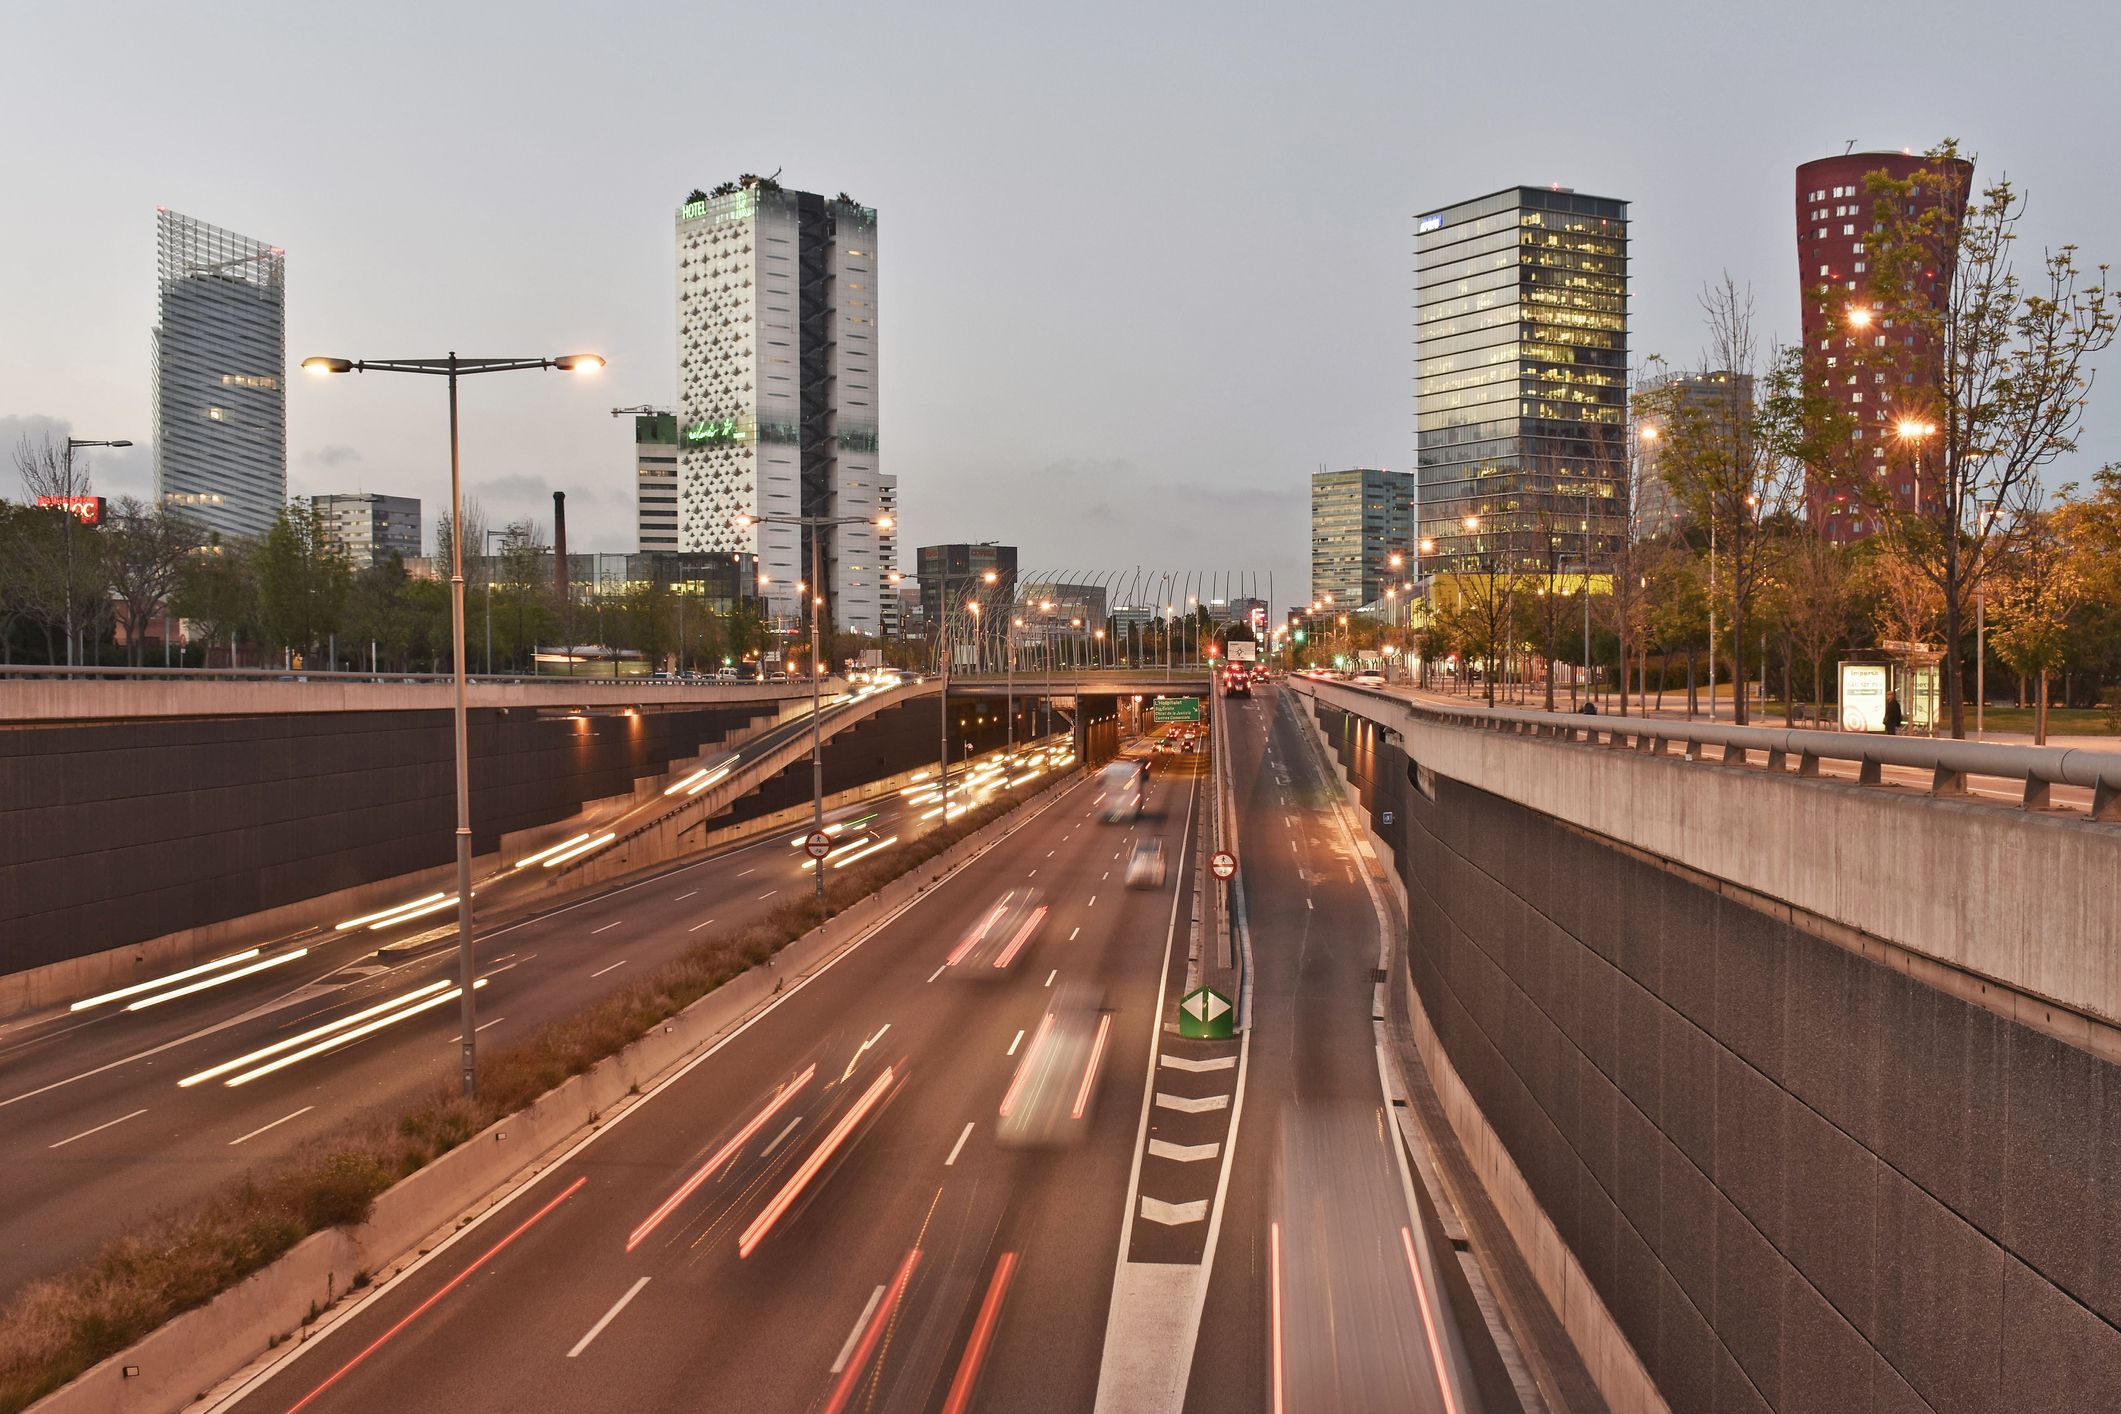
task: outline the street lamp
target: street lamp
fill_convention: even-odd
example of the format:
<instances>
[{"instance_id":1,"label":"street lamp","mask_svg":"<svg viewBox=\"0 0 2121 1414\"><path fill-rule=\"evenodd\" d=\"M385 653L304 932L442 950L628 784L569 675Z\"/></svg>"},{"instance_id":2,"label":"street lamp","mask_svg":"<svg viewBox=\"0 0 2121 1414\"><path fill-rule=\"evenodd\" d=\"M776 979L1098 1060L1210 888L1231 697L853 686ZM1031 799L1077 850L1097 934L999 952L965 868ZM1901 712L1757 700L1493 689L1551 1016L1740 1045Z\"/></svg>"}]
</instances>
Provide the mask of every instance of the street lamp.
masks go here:
<instances>
[{"instance_id":1,"label":"street lamp","mask_svg":"<svg viewBox=\"0 0 2121 1414\"><path fill-rule=\"evenodd\" d=\"M939 700L941 821L945 827L949 822L948 690L952 650L949 633L950 587L951 574L945 557L939 570L938 624L941 665ZM991 586L999 581L998 571L988 569L978 575L982 582ZM967 606L974 615L978 615L979 607L976 600Z\"/></svg>"},{"instance_id":2,"label":"street lamp","mask_svg":"<svg viewBox=\"0 0 2121 1414\"><path fill-rule=\"evenodd\" d=\"M812 704L813 833L822 830L822 739L820 715L820 689L823 660L820 650L820 618L826 600L823 591L821 530L847 525L870 525L882 531L893 527L892 517L841 517L739 514L733 521L737 528L749 528L761 525L793 525L811 532L811 570L808 582L797 581L809 600ZM822 899L824 891L824 868L821 859L814 867L814 896Z\"/></svg>"},{"instance_id":3,"label":"street lamp","mask_svg":"<svg viewBox=\"0 0 2121 1414\"><path fill-rule=\"evenodd\" d=\"M452 352L441 358L363 361L337 357L313 357L303 360L301 368L319 375L370 371L441 376L447 378L451 465L451 628L453 667L453 737L456 809L456 868L461 1007L461 1079L466 1099L476 1095L476 1036L471 875L472 839L470 812L466 647L464 626L465 592L463 569L461 473L457 387L461 375L554 369L587 374L603 369L606 361L596 354L574 354L547 358L465 359Z\"/></svg>"},{"instance_id":4,"label":"street lamp","mask_svg":"<svg viewBox=\"0 0 2121 1414\"><path fill-rule=\"evenodd\" d=\"M62 496L69 502L63 507L67 516L66 531L67 574L66 579L66 624L68 667L76 666L79 655L75 619L73 525L80 517L79 507L72 503L80 498L73 477L73 456L76 449L93 447L128 448L134 444L129 440L76 439L69 437L65 444Z\"/></svg>"}]
</instances>

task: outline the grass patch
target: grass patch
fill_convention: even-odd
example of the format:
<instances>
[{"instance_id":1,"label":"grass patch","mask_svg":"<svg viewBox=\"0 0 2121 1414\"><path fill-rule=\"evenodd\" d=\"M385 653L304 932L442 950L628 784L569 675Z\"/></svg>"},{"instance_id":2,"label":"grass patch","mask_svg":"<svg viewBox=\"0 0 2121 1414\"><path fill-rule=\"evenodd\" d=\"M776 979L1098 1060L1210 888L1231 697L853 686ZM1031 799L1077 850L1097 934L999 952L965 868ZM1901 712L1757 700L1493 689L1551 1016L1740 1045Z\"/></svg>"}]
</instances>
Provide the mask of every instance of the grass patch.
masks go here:
<instances>
[{"instance_id":1,"label":"grass patch","mask_svg":"<svg viewBox=\"0 0 2121 1414\"><path fill-rule=\"evenodd\" d=\"M198 1200L147 1215L70 1272L31 1283L0 1309L0 1414L13 1414L186 1311L200 1306L271 1263L313 1232L365 1222L379 1194L487 1127L597 1064L843 909L866 898L1013 808L1017 799L994 801L951 825L828 878L825 905L806 895L790 900L759 921L709 934L670 962L574 1015L552 1023L515 1045L481 1054L479 1099L464 1101L452 1081L409 1103L353 1117L331 1137L314 1141Z\"/></svg>"}]
</instances>

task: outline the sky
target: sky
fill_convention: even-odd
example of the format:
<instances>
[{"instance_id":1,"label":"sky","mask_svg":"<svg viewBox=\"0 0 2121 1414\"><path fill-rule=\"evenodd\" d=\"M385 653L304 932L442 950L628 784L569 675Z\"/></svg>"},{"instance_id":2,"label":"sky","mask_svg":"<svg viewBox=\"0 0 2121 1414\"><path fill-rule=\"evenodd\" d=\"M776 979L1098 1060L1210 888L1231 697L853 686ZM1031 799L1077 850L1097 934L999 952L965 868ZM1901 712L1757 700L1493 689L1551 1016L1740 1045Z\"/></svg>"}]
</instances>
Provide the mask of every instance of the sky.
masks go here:
<instances>
[{"instance_id":1,"label":"sky","mask_svg":"<svg viewBox=\"0 0 2121 1414\"><path fill-rule=\"evenodd\" d=\"M2121 185L2111 180L2120 6L2028 0L2000 12L1965 0L1582 5L1120 4L557 3L285 6L204 22L186 6L79 2L0 5L0 51L17 57L0 97L0 447L26 433L148 440L155 208L161 204L287 249L289 358L604 353L611 367L595 380L540 373L472 380L462 394L465 481L491 523L550 515L550 491L566 490L574 549L634 549L630 423L608 409L675 396L674 212L688 191L753 171L878 207L882 464L900 479L902 546L974 538L1017 544L1025 568L1183 568L1269 575L1284 606L1308 595L1308 473L1323 467L1413 465L1413 229L1415 213L1523 182L1631 201L1631 355L1700 359L1700 289L1726 272L1753 289L1761 335L1789 339L1797 327L1793 167L1845 149L1923 149L1950 135L2029 195L2022 248L2076 242L2091 263L2121 255ZM448 493L446 406L431 379L293 379L289 407L289 492L367 490L420 496L430 528ZM2057 481L2121 456L2121 392L2094 395L2081 451ZM99 493L149 495L153 467L145 448L96 454Z\"/></svg>"}]
</instances>

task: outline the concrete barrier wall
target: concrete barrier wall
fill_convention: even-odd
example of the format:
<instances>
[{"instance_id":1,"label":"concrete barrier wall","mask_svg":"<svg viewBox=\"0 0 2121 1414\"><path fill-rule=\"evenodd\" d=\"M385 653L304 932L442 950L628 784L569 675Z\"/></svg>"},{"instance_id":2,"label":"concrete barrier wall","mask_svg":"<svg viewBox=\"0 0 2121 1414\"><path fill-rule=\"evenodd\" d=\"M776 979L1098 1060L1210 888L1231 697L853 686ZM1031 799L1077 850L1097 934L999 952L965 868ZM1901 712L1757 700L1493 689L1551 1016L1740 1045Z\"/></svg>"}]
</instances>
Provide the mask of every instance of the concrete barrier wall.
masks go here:
<instances>
[{"instance_id":1,"label":"concrete barrier wall","mask_svg":"<svg viewBox=\"0 0 2121 1414\"><path fill-rule=\"evenodd\" d=\"M0 975L187 933L216 946L215 926L449 865L454 821L451 733L447 712L373 713L36 727L0 732ZM568 818L585 801L631 790L635 779L753 722L751 706L572 718L480 711L471 718L474 849L490 853L501 835Z\"/></svg>"},{"instance_id":2,"label":"concrete barrier wall","mask_svg":"<svg viewBox=\"0 0 2121 1414\"><path fill-rule=\"evenodd\" d=\"M41 679L0 674L0 721L68 725L103 721L380 712L450 711L454 687L448 679L376 680L318 673L217 680L177 676L108 680ZM471 708L613 710L626 707L760 707L770 713L783 701L808 701L808 687L785 684L722 685L583 678L516 682L470 682L466 698Z\"/></svg>"},{"instance_id":3,"label":"concrete barrier wall","mask_svg":"<svg viewBox=\"0 0 2121 1414\"><path fill-rule=\"evenodd\" d=\"M1494 793L1463 784L1437 764L1433 800L1415 785L1402 792L1412 982L1437 1046L1525 1189L1513 1201L1534 1207L1567 1249L1568 1263L1528 1249L1536 1269L1578 1267L1674 1410L2112 1410L2121 1401L2121 1067L1861 955L1813 931ZM1345 759L1371 752L1370 775L1415 766L1328 708L1319 715ZM1967 876L1944 871L1933 889Z\"/></svg>"},{"instance_id":4,"label":"concrete barrier wall","mask_svg":"<svg viewBox=\"0 0 2121 1414\"><path fill-rule=\"evenodd\" d=\"M387 1279L522 1184L532 1181L587 1132L612 1119L665 1076L743 1024L783 989L820 970L869 930L932 888L947 875L1051 806L1064 790L1050 790L851 907L782 950L773 963L751 969L697 1002L662 1027L386 1191L365 1225L314 1234L272 1264L201 1308L185 1313L36 1405L34 1414L163 1414L183 1407L268 1354L270 1343L288 1336L313 1338L346 1312L338 1308L357 1277ZM481 1232L466 1239L465 1259L480 1251ZM1080 774L1056 778L1056 788L1081 782ZM312 1327L303 1324L321 1312L328 1319Z\"/></svg>"}]
</instances>

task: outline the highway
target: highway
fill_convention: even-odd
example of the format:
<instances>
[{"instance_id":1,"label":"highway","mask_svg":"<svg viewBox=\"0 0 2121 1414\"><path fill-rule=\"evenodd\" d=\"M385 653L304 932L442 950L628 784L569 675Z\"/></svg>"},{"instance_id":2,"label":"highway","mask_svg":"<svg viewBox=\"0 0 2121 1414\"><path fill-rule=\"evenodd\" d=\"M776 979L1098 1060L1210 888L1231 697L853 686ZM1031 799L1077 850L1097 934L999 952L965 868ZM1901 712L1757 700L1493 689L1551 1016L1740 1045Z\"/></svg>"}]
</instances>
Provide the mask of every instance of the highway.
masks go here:
<instances>
[{"instance_id":1,"label":"highway","mask_svg":"<svg viewBox=\"0 0 2121 1414\"><path fill-rule=\"evenodd\" d=\"M1461 1358L1454 1316L1432 1278L1417 1279L1413 1264L1419 1233L1410 1189L1381 1087L1371 1004L1380 961L1380 921L1358 872L1363 865L1332 807L1340 785L1323 771L1284 690L1269 685L1249 699L1225 699L1224 748L1232 751L1241 859L1255 961L1244 1127L1185 1399L1187 1411L1368 1409L1459 1414L1475 1406L1462 1390L1447 1396L1439 1372L1445 1357Z\"/></svg>"},{"instance_id":2,"label":"highway","mask_svg":"<svg viewBox=\"0 0 2121 1414\"><path fill-rule=\"evenodd\" d=\"M1163 757L1141 819L1107 824L1095 779L1073 787L1033 821L935 887L528 1185L223 1404L249 1411L418 1407L466 1410L658 1408L1083 1410L1090 1408L1161 995L1183 970L1187 841L1202 782L1199 757ZM1160 839L1175 866L1160 889L1125 888L1125 861L1134 840ZM1005 1147L1007 1133L1045 1142L1038 1147Z\"/></svg>"},{"instance_id":3,"label":"highway","mask_svg":"<svg viewBox=\"0 0 2121 1414\"><path fill-rule=\"evenodd\" d=\"M0 1293L78 1261L140 1214L197 1196L374 1106L402 1101L453 1075L459 1035L453 918L449 911L378 932L363 927L265 943L257 958L85 1008L16 1020L0 1029L0 1154L8 1164L10 1201L0 1213ZM812 887L794 827L684 863L637 882L531 906L480 925L479 1027L483 1046L501 1045L584 1007L678 954L705 929L756 919ZM939 808L916 789L829 816L852 839L907 841L936 826ZM425 936L432 946L401 959L379 960L377 943Z\"/></svg>"}]
</instances>

